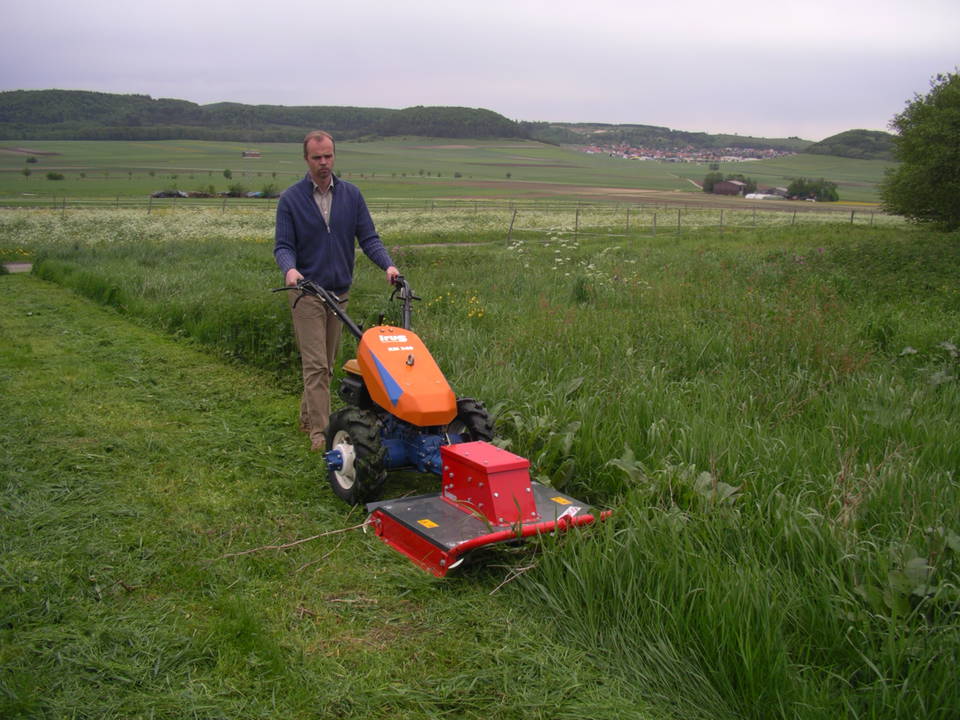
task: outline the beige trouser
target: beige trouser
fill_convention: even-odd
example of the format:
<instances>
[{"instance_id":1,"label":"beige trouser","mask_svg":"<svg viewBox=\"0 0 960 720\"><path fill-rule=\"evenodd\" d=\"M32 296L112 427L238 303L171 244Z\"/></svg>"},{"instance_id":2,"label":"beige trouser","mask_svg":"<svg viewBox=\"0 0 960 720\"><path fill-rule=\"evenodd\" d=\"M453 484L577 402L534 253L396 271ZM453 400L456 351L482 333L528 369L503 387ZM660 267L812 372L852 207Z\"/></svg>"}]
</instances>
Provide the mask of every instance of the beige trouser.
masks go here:
<instances>
[{"instance_id":1,"label":"beige trouser","mask_svg":"<svg viewBox=\"0 0 960 720\"><path fill-rule=\"evenodd\" d=\"M330 310L317 298L292 292L289 295L294 330L302 361L303 389L300 410L300 425L308 429L312 440L321 438L327 426L330 412L330 385L340 341L342 324ZM346 301L346 292L339 297ZM346 308L346 302L341 307Z\"/></svg>"}]
</instances>

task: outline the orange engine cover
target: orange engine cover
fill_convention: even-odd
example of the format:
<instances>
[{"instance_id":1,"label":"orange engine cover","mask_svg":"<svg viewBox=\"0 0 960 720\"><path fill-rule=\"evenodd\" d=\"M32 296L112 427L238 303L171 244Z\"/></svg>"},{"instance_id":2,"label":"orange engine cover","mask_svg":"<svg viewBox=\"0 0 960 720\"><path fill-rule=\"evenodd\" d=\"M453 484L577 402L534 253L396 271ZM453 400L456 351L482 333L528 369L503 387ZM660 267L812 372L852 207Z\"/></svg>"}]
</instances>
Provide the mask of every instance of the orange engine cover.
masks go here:
<instances>
[{"instance_id":1,"label":"orange engine cover","mask_svg":"<svg viewBox=\"0 0 960 720\"><path fill-rule=\"evenodd\" d=\"M456 398L437 364L421 339L413 331L390 326L377 326L367 330L359 341L357 359L367 389L374 402L398 418L420 427L445 425L454 419L457 411Z\"/></svg>"}]
</instances>

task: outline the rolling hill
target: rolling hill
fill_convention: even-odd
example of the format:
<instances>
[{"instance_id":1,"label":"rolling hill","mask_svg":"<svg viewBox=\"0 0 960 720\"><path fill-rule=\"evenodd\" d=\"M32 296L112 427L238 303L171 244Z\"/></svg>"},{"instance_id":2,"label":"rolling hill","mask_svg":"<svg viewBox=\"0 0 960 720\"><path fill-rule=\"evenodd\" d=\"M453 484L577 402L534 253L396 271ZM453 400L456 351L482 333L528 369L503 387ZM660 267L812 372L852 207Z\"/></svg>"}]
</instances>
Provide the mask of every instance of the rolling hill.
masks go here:
<instances>
[{"instance_id":1,"label":"rolling hill","mask_svg":"<svg viewBox=\"0 0 960 720\"><path fill-rule=\"evenodd\" d=\"M804 152L821 155L829 155L854 159L889 160L894 160L894 135L885 132L856 129L840 133L825 139L806 148Z\"/></svg>"},{"instance_id":2,"label":"rolling hill","mask_svg":"<svg viewBox=\"0 0 960 720\"><path fill-rule=\"evenodd\" d=\"M796 152L804 151L812 142L798 138L775 139L681 131L664 127L634 124L516 122L488 109L455 107L414 107L399 109L323 106L250 105L228 102L200 105L184 100L84 91L51 89L0 91L0 140L204 140L250 142L297 142L310 130L322 126L343 140L384 137L417 136L482 139L487 138L531 139L552 144L620 143L651 148L767 148Z\"/></svg>"},{"instance_id":3,"label":"rolling hill","mask_svg":"<svg viewBox=\"0 0 960 720\"><path fill-rule=\"evenodd\" d=\"M291 107L271 105L248 105L227 102L205 105L174 99L154 99L145 95L124 95L82 91L55 90L19 91L0 92L0 140L44 139L49 140L152 140L185 139L254 142L292 142L300 140L307 131L321 126L336 134L338 139L349 140L367 136L406 135L427 135L436 137L527 138L530 132L527 127L488 110L453 107L432 108L417 107L400 110L348 107Z\"/></svg>"}]
</instances>

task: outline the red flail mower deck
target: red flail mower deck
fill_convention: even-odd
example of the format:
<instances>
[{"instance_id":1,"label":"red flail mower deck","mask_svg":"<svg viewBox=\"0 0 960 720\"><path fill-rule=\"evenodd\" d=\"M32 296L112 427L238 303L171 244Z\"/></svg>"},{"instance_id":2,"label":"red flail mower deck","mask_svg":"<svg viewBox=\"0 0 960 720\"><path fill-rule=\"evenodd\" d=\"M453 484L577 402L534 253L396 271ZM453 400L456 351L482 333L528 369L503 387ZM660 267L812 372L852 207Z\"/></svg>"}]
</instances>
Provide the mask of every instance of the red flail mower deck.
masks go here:
<instances>
[{"instance_id":1,"label":"red flail mower deck","mask_svg":"<svg viewBox=\"0 0 960 720\"><path fill-rule=\"evenodd\" d=\"M608 517L610 510L594 516L583 502L529 479L529 460L485 442L477 441L440 447L443 467L441 492L413 497L368 503L369 523L380 539L412 560L415 564L439 577L459 565L467 553L480 547L589 524Z\"/></svg>"}]
</instances>

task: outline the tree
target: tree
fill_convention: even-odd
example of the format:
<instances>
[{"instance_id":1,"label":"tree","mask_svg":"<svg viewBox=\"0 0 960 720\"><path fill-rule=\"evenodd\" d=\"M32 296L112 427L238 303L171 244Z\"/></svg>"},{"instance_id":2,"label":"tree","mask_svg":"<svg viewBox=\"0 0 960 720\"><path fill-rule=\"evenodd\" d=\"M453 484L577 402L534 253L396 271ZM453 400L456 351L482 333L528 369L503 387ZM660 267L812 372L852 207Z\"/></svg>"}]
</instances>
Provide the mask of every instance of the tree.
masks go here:
<instances>
[{"instance_id":1,"label":"tree","mask_svg":"<svg viewBox=\"0 0 960 720\"><path fill-rule=\"evenodd\" d=\"M895 155L901 164L888 172L881 185L882 204L885 211L903 216L913 221L937 225L949 230L960 228L960 104L960 74L956 72L944 75L940 74L931 80L931 90L924 96L917 94L901 113L894 117L890 125L898 134L894 139Z\"/></svg>"},{"instance_id":2,"label":"tree","mask_svg":"<svg viewBox=\"0 0 960 720\"><path fill-rule=\"evenodd\" d=\"M703 191L707 193L712 193L715 184L724 180L723 174L719 172L710 172L705 177L702 186Z\"/></svg>"}]
</instances>

